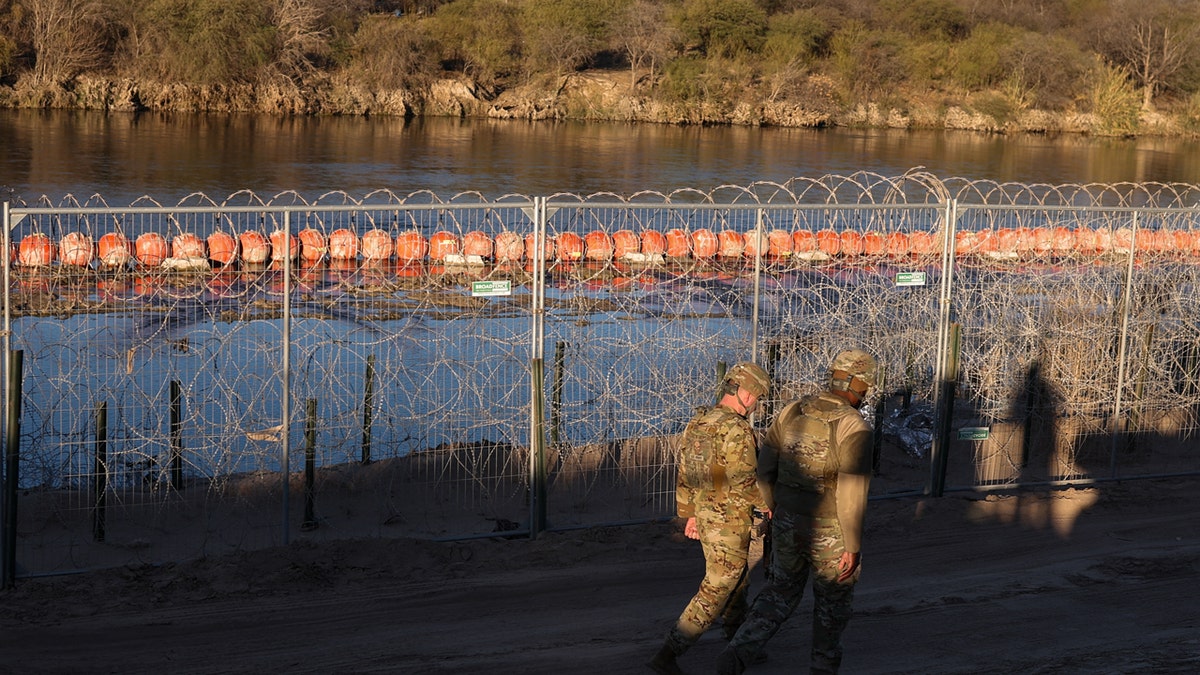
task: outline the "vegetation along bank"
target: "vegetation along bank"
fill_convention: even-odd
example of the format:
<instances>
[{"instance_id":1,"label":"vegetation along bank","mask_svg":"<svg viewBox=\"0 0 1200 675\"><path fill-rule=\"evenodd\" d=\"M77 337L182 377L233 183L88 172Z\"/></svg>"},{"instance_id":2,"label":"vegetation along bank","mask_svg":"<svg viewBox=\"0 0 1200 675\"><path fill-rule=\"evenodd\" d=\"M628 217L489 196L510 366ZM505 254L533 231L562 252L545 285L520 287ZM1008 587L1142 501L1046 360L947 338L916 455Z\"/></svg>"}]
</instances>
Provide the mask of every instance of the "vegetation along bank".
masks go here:
<instances>
[{"instance_id":1,"label":"vegetation along bank","mask_svg":"<svg viewBox=\"0 0 1200 675\"><path fill-rule=\"evenodd\" d=\"M1109 136L1200 135L1200 0L0 0L0 107L148 112L241 112L298 115L452 116L536 120L600 120L686 124L734 124L800 127L849 126L964 129L1001 132L1067 132Z\"/></svg>"}]
</instances>

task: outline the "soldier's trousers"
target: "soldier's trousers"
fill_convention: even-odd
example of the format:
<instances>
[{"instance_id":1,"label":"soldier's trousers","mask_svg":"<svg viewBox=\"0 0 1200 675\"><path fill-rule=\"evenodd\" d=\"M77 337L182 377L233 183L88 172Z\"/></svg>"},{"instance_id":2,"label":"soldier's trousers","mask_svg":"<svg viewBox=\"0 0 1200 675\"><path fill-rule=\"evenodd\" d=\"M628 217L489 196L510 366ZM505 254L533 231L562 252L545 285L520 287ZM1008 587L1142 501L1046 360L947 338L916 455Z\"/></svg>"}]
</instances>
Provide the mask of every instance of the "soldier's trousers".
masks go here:
<instances>
[{"instance_id":1,"label":"soldier's trousers","mask_svg":"<svg viewBox=\"0 0 1200 675\"><path fill-rule=\"evenodd\" d=\"M800 603L810 575L813 583L814 607L812 631L811 667L813 673L837 673L842 659L841 636L851 617L855 577L841 584L837 581L839 561L844 550L844 542L837 518L813 519L776 510L772 521L773 555L770 568L771 574L766 587L755 598L743 623L729 645L742 664L750 663Z\"/></svg>"},{"instance_id":2,"label":"soldier's trousers","mask_svg":"<svg viewBox=\"0 0 1200 675\"><path fill-rule=\"evenodd\" d=\"M745 517L717 518L698 515L697 523L705 560L705 574L698 591L690 601L667 636L667 643L676 654L682 654L696 642L718 617L722 617L727 637L731 637L742 623L747 609L746 591L748 583L747 565L749 552L751 522L748 512Z\"/></svg>"}]
</instances>

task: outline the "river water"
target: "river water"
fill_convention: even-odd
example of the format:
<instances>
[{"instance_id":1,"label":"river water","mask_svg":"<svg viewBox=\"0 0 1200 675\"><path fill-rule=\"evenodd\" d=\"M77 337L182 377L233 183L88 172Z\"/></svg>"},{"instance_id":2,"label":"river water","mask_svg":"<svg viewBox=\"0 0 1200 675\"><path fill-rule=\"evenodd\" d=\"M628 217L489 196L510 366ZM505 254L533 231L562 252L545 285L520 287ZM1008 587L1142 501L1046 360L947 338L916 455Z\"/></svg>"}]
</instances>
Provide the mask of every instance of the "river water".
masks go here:
<instances>
[{"instance_id":1,"label":"river water","mask_svg":"<svg viewBox=\"0 0 1200 675\"><path fill-rule=\"evenodd\" d=\"M461 192L477 192L490 199L512 194L539 196L609 192L626 197L642 191L668 192L689 188L707 192L719 186L865 172L891 177L919 167L939 177L1040 184L1151 182L1200 183L1200 143L1173 138L1107 139L1068 135L1004 135L949 131L712 127L603 123L341 117L295 118L186 114L106 114L94 112L0 110L0 198L30 204L44 196L56 204L69 195L82 203L97 195L108 205L126 205L144 196L167 206L198 192L218 202L246 189L266 200L291 190L310 200L338 190L356 198L381 189L401 196L426 189L446 200Z\"/></svg>"}]
</instances>

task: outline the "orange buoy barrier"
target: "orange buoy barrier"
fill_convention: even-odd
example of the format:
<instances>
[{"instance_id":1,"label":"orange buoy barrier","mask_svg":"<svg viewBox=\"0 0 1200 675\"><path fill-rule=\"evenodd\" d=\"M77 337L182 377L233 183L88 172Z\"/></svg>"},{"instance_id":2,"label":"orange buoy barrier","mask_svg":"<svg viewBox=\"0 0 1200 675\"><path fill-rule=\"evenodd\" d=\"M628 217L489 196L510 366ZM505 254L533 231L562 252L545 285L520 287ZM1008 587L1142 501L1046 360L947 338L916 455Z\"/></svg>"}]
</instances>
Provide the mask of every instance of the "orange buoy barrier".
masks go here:
<instances>
[{"instance_id":1,"label":"orange buoy barrier","mask_svg":"<svg viewBox=\"0 0 1200 675\"><path fill-rule=\"evenodd\" d=\"M526 234L525 241L525 256L528 261L535 261L538 257L536 246L536 238L534 233ZM544 261L553 259L556 246L555 240L553 236L547 236L543 244L542 260Z\"/></svg>"},{"instance_id":2,"label":"orange buoy barrier","mask_svg":"<svg viewBox=\"0 0 1200 675\"><path fill-rule=\"evenodd\" d=\"M239 244L241 252L241 258L244 263L255 265L264 264L270 255L270 244L266 238L259 230L246 230L239 235Z\"/></svg>"},{"instance_id":3,"label":"orange buoy barrier","mask_svg":"<svg viewBox=\"0 0 1200 675\"><path fill-rule=\"evenodd\" d=\"M745 246L745 239L741 234L733 230L725 229L718 234L718 256L725 258L740 258L743 254Z\"/></svg>"},{"instance_id":4,"label":"orange buoy barrier","mask_svg":"<svg viewBox=\"0 0 1200 675\"><path fill-rule=\"evenodd\" d=\"M1133 234L1131 229L1127 227L1120 227L1112 231L1112 241L1111 246L1113 250L1121 252L1128 252L1132 249L1133 243Z\"/></svg>"},{"instance_id":5,"label":"orange buoy barrier","mask_svg":"<svg viewBox=\"0 0 1200 675\"><path fill-rule=\"evenodd\" d=\"M192 259L194 258L205 259L206 255L204 243L196 234L189 232L183 232L173 237L171 244L171 257Z\"/></svg>"},{"instance_id":6,"label":"orange buoy barrier","mask_svg":"<svg viewBox=\"0 0 1200 675\"><path fill-rule=\"evenodd\" d=\"M672 228L665 233L666 243L666 256L672 258L687 258L690 254L690 239L687 233L681 228Z\"/></svg>"},{"instance_id":7,"label":"orange buoy barrier","mask_svg":"<svg viewBox=\"0 0 1200 675\"><path fill-rule=\"evenodd\" d=\"M328 244L325 235L318 229L311 227L306 227L298 233L298 237L300 250L299 253L301 260L309 263L324 259L328 254Z\"/></svg>"},{"instance_id":8,"label":"orange buoy barrier","mask_svg":"<svg viewBox=\"0 0 1200 675\"><path fill-rule=\"evenodd\" d=\"M567 231L557 235L557 260L564 262L577 262L583 258L585 245L583 237L574 232Z\"/></svg>"},{"instance_id":9,"label":"orange buoy barrier","mask_svg":"<svg viewBox=\"0 0 1200 675\"><path fill-rule=\"evenodd\" d=\"M463 235L462 244L462 253L466 256L478 256L484 259L492 259L494 248L494 243L491 237L482 231L476 230L472 230Z\"/></svg>"},{"instance_id":10,"label":"orange buoy barrier","mask_svg":"<svg viewBox=\"0 0 1200 675\"><path fill-rule=\"evenodd\" d=\"M704 260L710 259L716 256L719 249L719 241L718 236L709 229L705 228L701 228L692 232L690 239L690 243L693 257L697 259Z\"/></svg>"},{"instance_id":11,"label":"orange buoy barrier","mask_svg":"<svg viewBox=\"0 0 1200 675\"><path fill-rule=\"evenodd\" d=\"M821 252L831 256L837 255L840 251L841 245L841 240L838 234L830 229L822 229L816 233L818 248Z\"/></svg>"},{"instance_id":12,"label":"orange buoy barrier","mask_svg":"<svg viewBox=\"0 0 1200 675\"><path fill-rule=\"evenodd\" d=\"M912 255L919 256L926 256L936 252L938 249L938 241L932 233L921 231L916 231L908 234L909 251Z\"/></svg>"},{"instance_id":13,"label":"orange buoy barrier","mask_svg":"<svg viewBox=\"0 0 1200 675\"><path fill-rule=\"evenodd\" d=\"M753 230L745 234L743 238L743 255L747 258L755 258L761 255L765 257L769 252L769 242L766 236L760 230Z\"/></svg>"},{"instance_id":14,"label":"orange buoy barrier","mask_svg":"<svg viewBox=\"0 0 1200 675\"><path fill-rule=\"evenodd\" d=\"M1182 255L1187 255L1192 251L1194 239L1191 232L1184 230L1176 230L1172 232L1173 241L1172 246L1173 250Z\"/></svg>"},{"instance_id":15,"label":"orange buoy barrier","mask_svg":"<svg viewBox=\"0 0 1200 675\"><path fill-rule=\"evenodd\" d=\"M448 256L459 255L462 251L462 244L457 234L444 230L433 233L429 240L429 250L428 254L431 260L440 261L444 261Z\"/></svg>"},{"instance_id":16,"label":"orange buoy barrier","mask_svg":"<svg viewBox=\"0 0 1200 675\"><path fill-rule=\"evenodd\" d=\"M355 260L358 255L358 237L354 232L346 228L339 228L331 232L328 240L329 252L331 260Z\"/></svg>"},{"instance_id":17,"label":"orange buoy barrier","mask_svg":"<svg viewBox=\"0 0 1200 675\"><path fill-rule=\"evenodd\" d=\"M768 232L768 256L778 259L790 256L793 252L793 244L791 234L785 230L775 229Z\"/></svg>"},{"instance_id":18,"label":"orange buoy barrier","mask_svg":"<svg viewBox=\"0 0 1200 675\"><path fill-rule=\"evenodd\" d=\"M59 242L59 253L60 261L66 265L81 267L89 266L93 259L95 253L91 237L81 232L73 231L65 234Z\"/></svg>"},{"instance_id":19,"label":"orange buoy barrier","mask_svg":"<svg viewBox=\"0 0 1200 675\"><path fill-rule=\"evenodd\" d=\"M521 238L517 233L505 230L497 234L494 241L495 247L495 260L502 262L517 262L521 260L524 254L524 244Z\"/></svg>"},{"instance_id":20,"label":"orange buoy barrier","mask_svg":"<svg viewBox=\"0 0 1200 675\"><path fill-rule=\"evenodd\" d=\"M1048 256L1053 250L1053 238L1052 231L1047 227L1043 226L1039 226L1026 231L1029 238L1027 250L1037 256Z\"/></svg>"},{"instance_id":21,"label":"orange buoy barrier","mask_svg":"<svg viewBox=\"0 0 1200 675\"><path fill-rule=\"evenodd\" d=\"M110 232L102 235L97 244L99 261L102 266L110 268L122 267L128 264L133 256L133 245L121 232Z\"/></svg>"},{"instance_id":22,"label":"orange buoy barrier","mask_svg":"<svg viewBox=\"0 0 1200 675\"><path fill-rule=\"evenodd\" d=\"M880 256L887 252L886 237L881 233L874 231L868 231L862 235L863 251L864 255L875 257Z\"/></svg>"},{"instance_id":23,"label":"orange buoy barrier","mask_svg":"<svg viewBox=\"0 0 1200 675\"><path fill-rule=\"evenodd\" d=\"M404 264L423 261L430 253L433 244L418 230L412 229L400 233L396 238L394 244L394 252L398 261ZM372 258L376 260L386 260L388 256ZM455 238L453 246L457 249L457 242ZM376 254L381 256L381 252Z\"/></svg>"},{"instance_id":24,"label":"orange buoy barrier","mask_svg":"<svg viewBox=\"0 0 1200 675\"><path fill-rule=\"evenodd\" d=\"M587 233L584 238L584 255L587 260L606 262L613 260L615 249L612 238L606 232L599 230L594 230Z\"/></svg>"},{"instance_id":25,"label":"orange buoy barrier","mask_svg":"<svg viewBox=\"0 0 1200 675\"><path fill-rule=\"evenodd\" d=\"M390 259L394 251L394 244L389 234L380 228L373 228L364 234L361 239L361 252L364 260L375 262Z\"/></svg>"},{"instance_id":26,"label":"orange buoy barrier","mask_svg":"<svg viewBox=\"0 0 1200 675\"><path fill-rule=\"evenodd\" d=\"M909 237L906 233L896 231L888 233L885 239L885 250L888 256L895 258L900 258L909 255L911 251L911 243Z\"/></svg>"},{"instance_id":27,"label":"orange buoy barrier","mask_svg":"<svg viewBox=\"0 0 1200 675\"><path fill-rule=\"evenodd\" d=\"M814 233L810 230L796 230L791 234L792 244L792 249L795 254L809 254L819 250L817 239Z\"/></svg>"},{"instance_id":28,"label":"orange buoy barrier","mask_svg":"<svg viewBox=\"0 0 1200 675\"><path fill-rule=\"evenodd\" d=\"M1015 229L1009 228L1000 228L995 233L995 242L996 240L995 252L1002 254L1015 254L1017 251L1019 234Z\"/></svg>"},{"instance_id":29,"label":"orange buoy barrier","mask_svg":"<svg viewBox=\"0 0 1200 675\"><path fill-rule=\"evenodd\" d=\"M840 234L841 244L841 251L844 256L854 257L862 254L865 249L862 234L854 230L845 230Z\"/></svg>"},{"instance_id":30,"label":"orange buoy barrier","mask_svg":"<svg viewBox=\"0 0 1200 675\"><path fill-rule=\"evenodd\" d=\"M271 257L272 261L283 261L285 257L295 261L299 254L299 241L296 236L282 230L276 230L270 235L271 253Z\"/></svg>"},{"instance_id":31,"label":"orange buoy barrier","mask_svg":"<svg viewBox=\"0 0 1200 675\"><path fill-rule=\"evenodd\" d=\"M1051 250L1055 255L1062 256L1070 255L1073 251L1075 242L1074 232L1069 228L1061 226L1056 226L1051 231Z\"/></svg>"},{"instance_id":32,"label":"orange buoy barrier","mask_svg":"<svg viewBox=\"0 0 1200 675\"><path fill-rule=\"evenodd\" d=\"M641 247L642 253L649 256L656 255L665 255L667 248L667 241L666 237L663 233L656 230L644 230L641 236Z\"/></svg>"},{"instance_id":33,"label":"orange buoy barrier","mask_svg":"<svg viewBox=\"0 0 1200 675\"><path fill-rule=\"evenodd\" d=\"M49 265L55 259L55 244L45 233L36 232L25 236L20 243L18 251L18 261L20 265L33 267Z\"/></svg>"},{"instance_id":34,"label":"orange buoy barrier","mask_svg":"<svg viewBox=\"0 0 1200 675\"><path fill-rule=\"evenodd\" d=\"M234 263L238 257L238 242L232 235L221 230L215 230L206 238L208 258L211 262L224 266Z\"/></svg>"},{"instance_id":35,"label":"orange buoy barrier","mask_svg":"<svg viewBox=\"0 0 1200 675\"><path fill-rule=\"evenodd\" d=\"M150 267L156 267L161 265L169 255L169 248L165 237L156 232L147 232L138 236L135 242L135 256L142 265Z\"/></svg>"},{"instance_id":36,"label":"orange buoy barrier","mask_svg":"<svg viewBox=\"0 0 1200 675\"><path fill-rule=\"evenodd\" d=\"M619 260L625 258L628 254L641 252L641 238L631 230L623 229L613 233L614 258Z\"/></svg>"}]
</instances>

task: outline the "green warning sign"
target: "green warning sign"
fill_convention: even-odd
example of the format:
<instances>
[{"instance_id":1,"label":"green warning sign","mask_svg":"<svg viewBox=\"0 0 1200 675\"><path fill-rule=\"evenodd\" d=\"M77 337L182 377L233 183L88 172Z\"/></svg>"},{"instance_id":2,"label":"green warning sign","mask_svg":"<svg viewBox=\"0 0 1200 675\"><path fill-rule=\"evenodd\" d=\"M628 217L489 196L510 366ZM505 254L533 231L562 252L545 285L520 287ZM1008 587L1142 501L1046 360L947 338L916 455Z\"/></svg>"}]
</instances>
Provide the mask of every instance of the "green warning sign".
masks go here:
<instances>
[{"instance_id":1,"label":"green warning sign","mask_svg":"<svg viewBox=\"0 0 1200 675\"><path fill-rule=\"evenodd\" d=\"M988 427L963 427L958 430L958 440L985 440L989 438L990 430Z\"/></svg>"},{"instance_id":2,"label":"green warning sign","mask_svg":"<svg viewBox=\"0 0 1200 675\"><path fill-rule=\"evenodd\" d=\"M485 280L485 281L472 281L472 296L509 296L512 292L511 280Z\"/></svg>"},{"instance_id":3,"label":"green warning sign","mask_svg":"<svg viewBox=\"0 0 1200 675\"><path fill-rule=\"evenodd\" d=\"M896 286L926 286L926 272L897 272L895 279Z\"/></svg>"}]
</instances>

